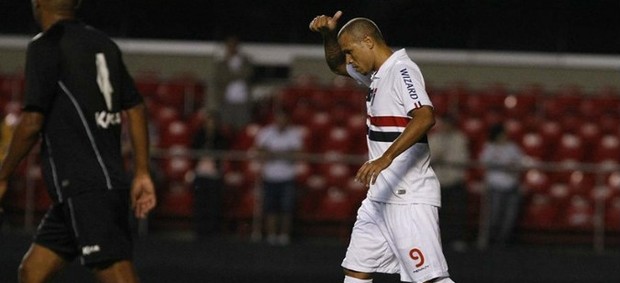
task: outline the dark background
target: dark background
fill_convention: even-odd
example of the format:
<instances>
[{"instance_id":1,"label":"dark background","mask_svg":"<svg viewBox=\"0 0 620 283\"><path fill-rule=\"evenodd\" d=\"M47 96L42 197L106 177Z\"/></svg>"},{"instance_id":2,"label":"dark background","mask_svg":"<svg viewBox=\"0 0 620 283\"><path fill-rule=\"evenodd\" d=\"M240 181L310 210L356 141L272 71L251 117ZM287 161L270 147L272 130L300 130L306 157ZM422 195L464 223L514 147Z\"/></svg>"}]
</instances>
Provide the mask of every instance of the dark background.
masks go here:
<instances>
[{"instance_id":1,"label":"dark background","mask_svg":"<svg viewBox=\"0 0 620 283\"><path fill-rule=\"evenodd\" d=\"M308 31L308 22L318 14L332 14L339 9L345 12L341 24L354 17L363 16L375 20L382 30L390 45L424 48L529 51L557 53L583 53L620 54L620 1L612 0L400 0L262 0L258 1L236 0L84 0L79 15L83 20L115 37L162 39L219 41L229 34L237 34L246 42L285 43L321 43L318 35ZM0 34L17 34L34 35L38 30L32 18L30 0L0 0Z\"/></svg>"}]
</instances>

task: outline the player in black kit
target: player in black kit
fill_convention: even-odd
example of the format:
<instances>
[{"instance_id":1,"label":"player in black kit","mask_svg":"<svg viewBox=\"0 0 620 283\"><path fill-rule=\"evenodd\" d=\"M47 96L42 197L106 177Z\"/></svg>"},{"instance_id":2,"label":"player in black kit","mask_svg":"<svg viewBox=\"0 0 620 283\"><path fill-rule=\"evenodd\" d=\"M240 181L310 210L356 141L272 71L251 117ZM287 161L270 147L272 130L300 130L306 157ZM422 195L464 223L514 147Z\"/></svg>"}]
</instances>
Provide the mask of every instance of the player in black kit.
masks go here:
<instances>
[{"instance_id":1,"label":"player in black kit","mask_svg":"<svg viewBox=\"0 0 620 283\"><path fill-rule=\"evenodd\" d=\"M33 13L43 31L28 44L26 63L26 89L23 110L7 155L0 169L0 199L6 190L9 177L19 163L41 139L41 165L46 184L53 203L38 227L33 243L21 262L18 274L20 282L46 282L68 262L78 257L83 265L91 269L100 282L137 282L138 278L132 262L132 243L128 215L132 207L137 218L144 218L156 203L155 192L148 166L149 157L145 107L123 62L121 53L117 45L101 32L75 19L75 12L80 0L32 0ZM121 127L122 113L126 113L134 152L134 167L133 182L127 175L121 153Z\"/></svg>"}]
</instances>

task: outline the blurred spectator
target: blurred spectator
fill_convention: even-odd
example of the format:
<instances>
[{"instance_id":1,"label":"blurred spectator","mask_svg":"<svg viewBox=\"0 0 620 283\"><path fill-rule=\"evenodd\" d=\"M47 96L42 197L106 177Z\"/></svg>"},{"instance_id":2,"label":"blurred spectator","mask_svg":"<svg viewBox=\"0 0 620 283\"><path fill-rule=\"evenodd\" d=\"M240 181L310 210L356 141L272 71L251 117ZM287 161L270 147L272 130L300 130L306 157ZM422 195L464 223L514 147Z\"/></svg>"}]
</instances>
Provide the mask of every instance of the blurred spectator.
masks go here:
<instances>
[{"instance_id":1,"label":"blurred spectator","mask_svg":"<svg viewBox=\"0 0 620 283\"><path fill-rule=\"evenodd\" d=\"M485 183L487 188L488 218L488 225L485 238L480 244L484 247L490 242L500 246L506 246L512 239L513 233L520 209L520 173L519 168L523 161L523 153L516 143L512 142L508 137L502 124L498 124L491 127L489 131L489 140L484 146L479 160L486 166Z\"/></svg>"},{"instance_id":2,"label":"blurred spectator","mask_svg":"<svg viewBox=\"0 0 620 283\"><path fill-rule=\"evenodd\" d=\"M256 145L264 161L262 168L263 200L263 210L265 217L265 230L269 244L287 245L290 241L292 218L296 199L294 155L302 150L303 142L301 131L290 125L290 118L288 114L283 112L279 112L274 115L275 122L260 130L256 138Z\"/></svg>"},{"instance_id":3,"label":"blurred spectator","mask_svg":"<svg viewBox=\"0 0 620 283\"><path fill-rule=\"evenodd\" d=\"M451 244L455 250L462 250L467 247L464 236L466 229L467 203L467 195L465 175L466 171L465 169L470 157L467 137L460 131L452 117L447 116L440 120L435 131L429 135L429 141L432 152L431 158L432 166L438 177L441 185L441 193L442 207L440 211L440 221L441 233L445 243Z\"/></svg>"},{"instance_id":4,"label":"blurred spectator","mask_svg":"<svg viewBox=\"0 0 620 283\"><path fill-rule=\"evenodd\" d=\"M231 36L226 39L225 44L226 50L223 58L218 62L215 79L216 87L216 100L215 105L221 112L223 121L225 121L237 130L246 125L252 118L252 99L250 89L249 81L253 74L253 66L248 57L239 51L239 40L236 36Z\"/></svg>"},{"instance_id":5,"label":"blurred spectator","mask_svg":"<svg viewBox=\"0 0 620 283\"><path fill-rule=\"evenodd\" d=\"M222 195L223 185L221 173L221 159L216 155L214 156L208 152L197 156L196 166L194 171L195 175L194 182L194 212L195 230L199 238L215 234L219 231L220 227L222 207ZM195 150L208 151L221 151L214 153L220 153L224 150L228 149L229 140L229 136L221 121L219 112L212 110L206 113L202 127L197 132L193 138L192 148Z\"/></svg>"}]
</instances>

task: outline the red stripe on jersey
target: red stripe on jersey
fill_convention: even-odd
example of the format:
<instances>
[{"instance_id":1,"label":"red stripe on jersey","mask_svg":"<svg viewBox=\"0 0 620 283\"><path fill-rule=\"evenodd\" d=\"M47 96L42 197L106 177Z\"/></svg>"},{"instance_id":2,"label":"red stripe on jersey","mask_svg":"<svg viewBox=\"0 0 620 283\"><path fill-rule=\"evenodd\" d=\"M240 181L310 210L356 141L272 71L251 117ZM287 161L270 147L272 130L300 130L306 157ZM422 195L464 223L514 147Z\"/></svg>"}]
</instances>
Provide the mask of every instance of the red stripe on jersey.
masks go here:
<instances>
[{"instance_id":1,"label":"red stripe on jersey","mask_svg":"<svg viewBox=\"0 0 620 283\"><path fill-rule=\"evenodd\" d=\"M377 117L369 117L371 126L372 125L381 127L382 126L387 126L406 127L409 122L412 119L408 117L385 116L384 116L381 116Z\"/></svg>"}]
</instances>

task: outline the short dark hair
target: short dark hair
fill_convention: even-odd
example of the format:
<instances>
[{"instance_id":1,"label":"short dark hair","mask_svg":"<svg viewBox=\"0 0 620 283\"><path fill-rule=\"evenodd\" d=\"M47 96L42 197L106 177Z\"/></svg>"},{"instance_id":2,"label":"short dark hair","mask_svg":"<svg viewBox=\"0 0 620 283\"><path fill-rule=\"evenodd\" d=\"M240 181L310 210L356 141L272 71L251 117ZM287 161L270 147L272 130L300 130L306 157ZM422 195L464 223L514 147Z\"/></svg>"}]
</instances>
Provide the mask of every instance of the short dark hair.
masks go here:
<instances>
[{"instance_id":1,"label":"short dark hair","mask_svg":"<svg viewBox=\"0 0 620 283\"><path fill-rule=\"evenodd\" d=\"M377 25L371 20L366 18L354 18L345 24L338 33L338 37L345 33L351 34L354 38L361 41L365 36L369 36L376 40L381 42L385 42L385 41L381 32Z\"/></svg>"}]
</instances>

